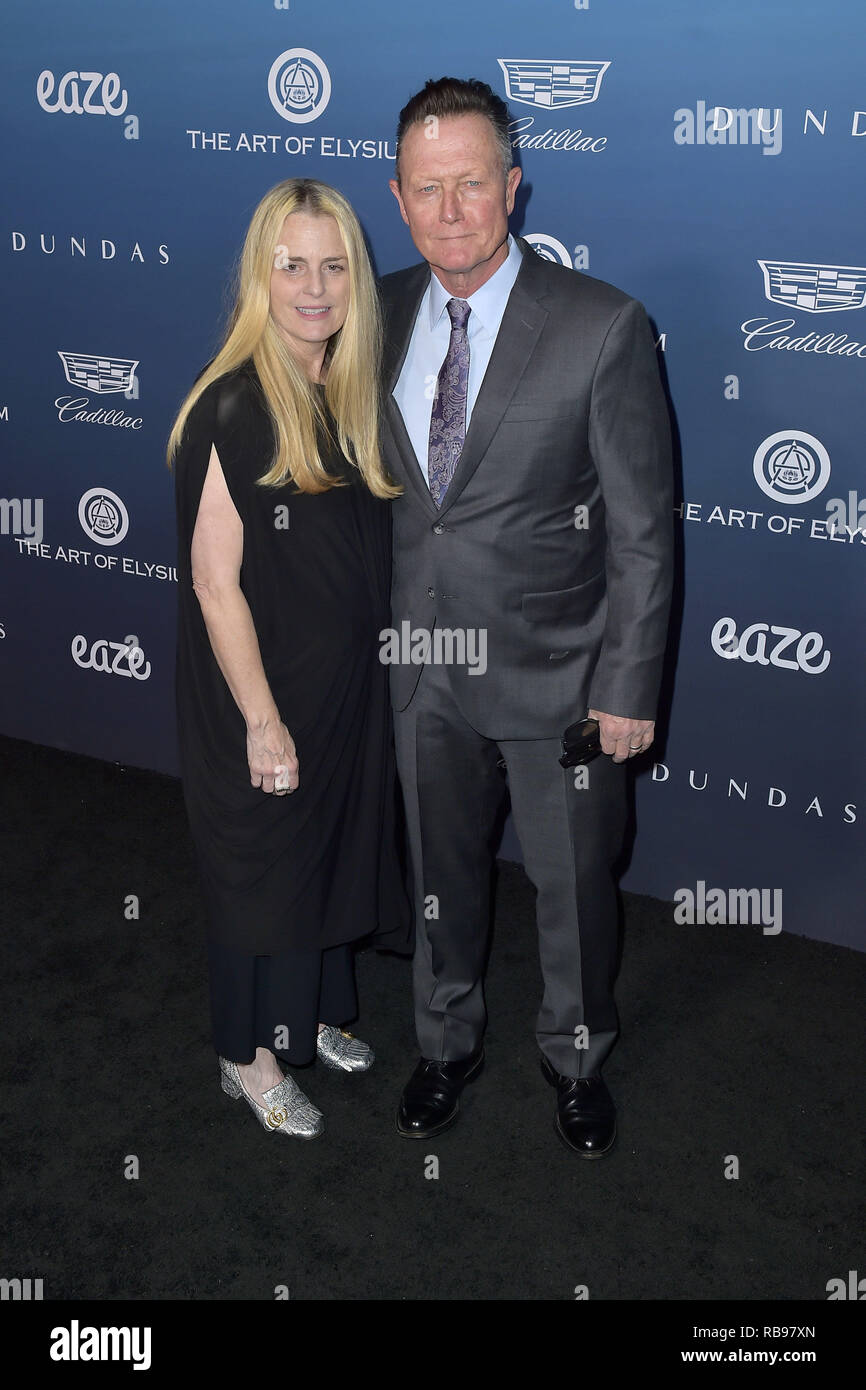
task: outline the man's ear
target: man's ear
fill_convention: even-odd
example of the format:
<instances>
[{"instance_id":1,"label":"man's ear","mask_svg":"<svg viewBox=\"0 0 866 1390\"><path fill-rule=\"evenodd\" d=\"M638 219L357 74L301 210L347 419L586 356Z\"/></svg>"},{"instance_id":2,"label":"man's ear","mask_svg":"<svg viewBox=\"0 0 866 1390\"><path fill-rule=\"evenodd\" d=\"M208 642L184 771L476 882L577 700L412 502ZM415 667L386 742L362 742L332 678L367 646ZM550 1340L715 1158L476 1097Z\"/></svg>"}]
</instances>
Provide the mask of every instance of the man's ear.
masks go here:
<instances>
[{"instance_id":1,"label":"man's ear","mask_svg":"<svg viewBox=\"0 0 866 1390\"><path fill-rule=\"evenodd\" d=\"M519 167L515 165L510 170L507 177L506 186L506 208L509 215L513 212L516 191L522 177L522 171Z\"/></svg>"},{"instance_id":2,"label":"man's ear","mask_svg":"<svg viewBox=\"0 0 866 1390\"><path fill-rule=\"evenodd\" d=\"M409 221L403 201L399 185L396 179L393 178L389 180L389 186L396 199L397 199L403 221L409 226Z\"/></svg>"}]
</instances>

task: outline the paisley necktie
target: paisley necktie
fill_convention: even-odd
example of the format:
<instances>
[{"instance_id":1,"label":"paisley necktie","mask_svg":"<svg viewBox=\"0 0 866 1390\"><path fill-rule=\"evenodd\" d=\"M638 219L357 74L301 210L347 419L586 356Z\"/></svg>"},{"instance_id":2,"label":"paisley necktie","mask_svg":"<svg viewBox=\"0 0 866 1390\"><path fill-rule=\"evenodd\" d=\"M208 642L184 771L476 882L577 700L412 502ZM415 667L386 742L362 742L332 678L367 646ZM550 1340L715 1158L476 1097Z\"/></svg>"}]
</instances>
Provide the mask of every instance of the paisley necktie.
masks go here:
<instances>
[{"instance_id":1,"label":"paisley necktie","mask_svg":"<svg viewBox=\"0 0 866 1390\"><path fill-rule=\"evenodd\" d=\"M431 494L437 506L441 506L461 454L466 434L466 414L470 352L466 325L471 311L467 301L451 297L446 306L452 325L448 350L439 373L431 416L428 452L428 475Z\"/></svg>"}]
</instances>

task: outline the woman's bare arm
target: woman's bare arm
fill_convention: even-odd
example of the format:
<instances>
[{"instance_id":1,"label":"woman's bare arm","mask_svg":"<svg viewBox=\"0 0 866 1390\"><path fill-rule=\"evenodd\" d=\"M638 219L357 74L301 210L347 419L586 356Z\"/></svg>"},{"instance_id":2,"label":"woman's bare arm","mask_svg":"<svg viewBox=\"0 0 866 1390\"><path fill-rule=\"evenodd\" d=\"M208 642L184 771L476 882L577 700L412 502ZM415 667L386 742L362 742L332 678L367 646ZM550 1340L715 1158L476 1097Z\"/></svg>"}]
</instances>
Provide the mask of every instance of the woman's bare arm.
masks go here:
<instances>
[{"instance_id":1,"label":"woman's bare arm","mask_svg":"<svg viewBox=\"0 0 866 1390\"><path fill-rule=\"evenodd\" d=\"M239 584L243 552L243 525L229 492L216 449L212 444L207 474L202 492L191 547L192 584L200 604L214 655L247 726L247 749L252 784L272 793L276 768L288 767L287 791L298 786L298 764L293 740L281 719L265 673L250 608Z\"/></svg>"}]
</instances>

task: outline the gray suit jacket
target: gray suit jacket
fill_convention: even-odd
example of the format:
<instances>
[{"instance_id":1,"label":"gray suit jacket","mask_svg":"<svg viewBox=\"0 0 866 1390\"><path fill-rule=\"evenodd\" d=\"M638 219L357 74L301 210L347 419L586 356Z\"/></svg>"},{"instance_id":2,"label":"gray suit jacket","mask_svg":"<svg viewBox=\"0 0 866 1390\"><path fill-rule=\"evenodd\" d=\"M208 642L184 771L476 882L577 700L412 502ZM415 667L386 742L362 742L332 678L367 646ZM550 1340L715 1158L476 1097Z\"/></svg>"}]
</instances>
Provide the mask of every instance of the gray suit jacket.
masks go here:
<instances>
[{"instance_id":1,"label":"gray suit jacket","mask_svg":"<svg viewBox=\"0 0 866 1390\"><path fill-rule=\"evenodd\" d=\"M632 718L654 719L665 649L672 577L673 513L670 427L651 331L642 305L606 283L542 259L520 238L523 259L473 411L461 457L440 510L432 500L392 391L397 382L430 271L426 263L387 275L380 284L386 323L383 448L387 466L405 492L393 505L394 536L392 620L397 631L485 629L486 673L472 674L469 664L452 666L453 688L462 713L480 733L493 739L557 737L589 707ZM424 667L405 661L391 666L392 701L399 711L409 704Z\"/></svg>"}]
</instances>

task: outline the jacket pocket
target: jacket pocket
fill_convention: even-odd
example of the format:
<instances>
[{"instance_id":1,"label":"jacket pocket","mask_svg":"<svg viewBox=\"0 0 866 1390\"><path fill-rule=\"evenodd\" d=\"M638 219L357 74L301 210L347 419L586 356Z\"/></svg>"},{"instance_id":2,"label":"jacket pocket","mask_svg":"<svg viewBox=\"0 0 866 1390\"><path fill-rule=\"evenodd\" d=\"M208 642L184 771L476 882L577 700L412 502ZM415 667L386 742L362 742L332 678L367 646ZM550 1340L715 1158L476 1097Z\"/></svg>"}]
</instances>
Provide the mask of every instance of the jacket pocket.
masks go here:
<instances>
[{"instance_id":1,"label":"jacket pocket","mask_svg":"<svg viewBox=\"0 0 866 1390\"><path fill-rule=\"evenodd\" d=\"M521 612L524 620L531 624L555 622L561 620L568 622L580 622L590 614L605 591L605 572L603 569L577 586L562 590L523 594L521 602Z\"/></svg>"},{"instance_id":2,"label":"jacket pocket","mask_svg":"<svg viewBox=\"0 0 866 1390\"><path fill-rule=\"evenodd\" d=\"M527 421L539 423L577 421L577 407L564 408L559 402L547 404L537 401L518 402L510 403L502 417L502 424Z\"/></svg>"}]
</instances>

